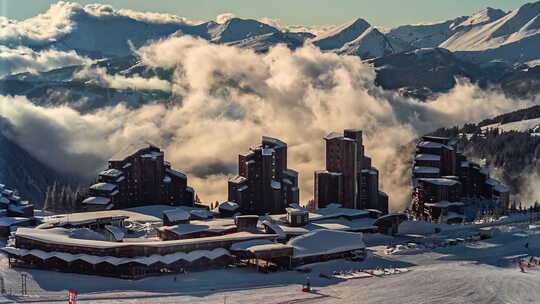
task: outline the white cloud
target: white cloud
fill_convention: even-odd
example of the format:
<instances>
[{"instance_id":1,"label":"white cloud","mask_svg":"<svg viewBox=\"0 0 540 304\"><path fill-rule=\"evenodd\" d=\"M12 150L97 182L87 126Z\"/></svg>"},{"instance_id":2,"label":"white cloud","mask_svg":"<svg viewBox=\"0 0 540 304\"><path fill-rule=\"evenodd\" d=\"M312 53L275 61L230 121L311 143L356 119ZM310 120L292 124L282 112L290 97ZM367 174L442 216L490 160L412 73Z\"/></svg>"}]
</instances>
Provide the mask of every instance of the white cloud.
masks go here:
<instances>
[{"instance_id":1,"label":"white cloud","mask_svg":"<svg viewBox=\"0 0 540 304\"><path fill-rule=\"evenodd\" d=\"M106 69L101 67L86 67L74 75L75 79L85 80L89 83L96 84L105 87L120 89L160 90L165 91L171 91L171 85L168 81L160 79L156 77L144 78L137 74L128 77L118 74L111 75L107 73Z\"/></svg>"},{"instance_id":2,"label":"white cloud","mask_svg":"<svg viewBox=\"0 0 540 304\"><path fill-rule=\"evenodd\" d=\"M384 91L374 84L375 72L358 58L321 52L310 45L293 51L278 45L265 54L215 44L185 36L163 40L138 50L142 62L153 67L175 68L172 91L178 98L173 106L148 105L132 111L121 105L82 115L66 107L48 109L34 106L23 98L0 97L0 114L13 125L13 138L22 146L53 167L66 170L76 170L88 173L105 165L106 159L129 146L142 141L149 141L164 148L167 158L172 161L174 167L189 174L189 180L204 201L224 200L226 196L226 174L236 171L237 154L245 151L264 135L280 138L289 144L289 167L300 171L301 200L305 202L313 196L313 170L324 169L324 147L322 137L331 131L340 131L345 128L359 128L365 130L366 153L373 157L374 163L380 170L383 187L390 195L391 204L397 209L407 203L409 196L408 163L401 161L400 148L418 136L441 126L449 126L478 120L529 105L527 101L516 101L490 91L483 91L470 83L461 82L450 92L429 103L403 98L392 92Z\"/></svg>"},{"instance_id":3,"label":"white cloud","mask_svg":"<svg viewBox=\"0 0 540 304\"><path fill-rule=\"evenodd\" d=\"M146 12L140 12L124 9L115 10L112 6L100 4L92 4L84 6L74 2L58 1L50 6L47 12L21 21L10 20L4 17L0 17L0 43L11 46L25 45L28 46L43 46L55 42L65 35L70 33L78 27L77 19L84 15L102 18L127 17L136 20L150 23L169 24L196 24L200 23L181 17L169 14Z\"/></svg>"},{"instance_id":4,"label":"white cloud","mask_svg":"<svg viewBox=\"0 0 540 304\"><path fill-rule=\"evenodd\" d=\"M26 72L34 73L39 72L46 71L62 67L76 65L88 65L93 63L93 61L85 57L77 55L74 51L66 52L51 49L40 51L35 51L27 47L21 46L15 48L11 48L0 45L0 77L11 74Z\"/></svg>"},{"instance_id":5,"label":"white cloud","mask_svg":"<svg viewBox=\"0 0 540 304\"><path fill-rule=\"evenodd\" d=\"M216 17L216 22L220 24L223 24L227 22L227 21L231 19L236 18L236 15L231 13L224 13L217 16Z\"/></svg>"}]
</instances>

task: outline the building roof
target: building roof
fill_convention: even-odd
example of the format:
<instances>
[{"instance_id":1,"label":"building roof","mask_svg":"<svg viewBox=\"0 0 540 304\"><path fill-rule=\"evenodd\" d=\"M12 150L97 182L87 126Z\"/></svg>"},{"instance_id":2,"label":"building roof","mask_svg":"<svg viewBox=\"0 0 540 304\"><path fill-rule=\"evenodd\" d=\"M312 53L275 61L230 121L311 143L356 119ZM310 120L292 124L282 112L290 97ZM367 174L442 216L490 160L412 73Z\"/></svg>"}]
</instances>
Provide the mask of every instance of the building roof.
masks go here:
<instances>
[{"instance_id":1,"label":"building roof","mask_svg":"<svg viewBox=\"0 0 540 304\"><path fill-rule=\"evenodd\" d=\"M190 219L191 215L186 211L182 209L171 209L173 210L169 210L163 211L164 216L166 216L169 220L173 222L182 221L186 221Z\"/></svg>"},{"instance_id":2,"label":"building roof","mask_svg":"<svg viewBox=\"0 0 540 304\"><path fill-rule=\"evenodd\" d=\"M215 220L196 221L192 221L188 224L180 224L172 226L164 226L157 229L163 231L168 231L173 233L179 236L200 232L207 232L220 233L229 231L230 232L235 232L232 230L237 229L233 219L213 219Z\"/></svg>"},{"instance_id":3,"label":"building roof","mask_svg":"<svg viewBox=\"0 0 540 304\"><path fill-rule=\"evenodd\" d=\"M274 152L275 154L275 150L271 148L263 148L262 151L262 155L267 156L271 156Z\"/></svg>"},{"instance_id":4,"label":"building roof","mask_svg":"<svg viewBox=\"0 0 540 304\"><path fill-rule=\"evenodd\" d=\"M231 246L230 249L232 251L249 251L249 248L255 246L273 244L275 243L269 240L264 239L262 240L252 240L241 242L236 243Z\"/></svg>"},{"instance_id":5,"label":"building roof","mask_svg":"<svg viewBox=\"0 0 540 304\"><path fill-rule=\"evenodd\" d=\"M124 173L120 170L116 169L107 169L109 170L102 171L99 175L110 177L118 177Z\"/></svg>"},{"instance_id":6,"label":"building roof","mask_svg":"<svg viewBox=\"0 0 540 304\"><path fill-rule=\"evenodd\" d=\"M165 241L159 240L121 242L123 243L104 241L80 239L75 239L71 237L71 230L62 228L41 229L31 228L26 228L20 227L15 233L16 236L51 244L57 244L69 246L73 246L91 248L115 248L129 246L166 247L180 245L190 245L229 241L239 242L254 239L268 239L277 236L270 234L257 234L246 232L241 232L233 233L221 236L217 236L201 238L176 240Z\"/></svg>"},{"instance_id":7,"label":"building roof","mask_svg":"<svg viewBox=\"0 0 540 304\"><path fill-rule=\"evenodd\" d=\"M281 189L281 183L277 181L271 181L271 186L272 188L277 190Z\"/></svg>"},{"instance_id":8,"label":"building roof","mask_svg":"<svg viewBox=\"0 0 540 304\"><path fill-rule=\"evenodd\" d=\"M458 181L450 179L440 178L419 178L418 181L422 181L433 184L444 186L452 186L460 183Z\"/></svg>"},{"instance_id":9,"label":"building roof","mask_svg":"<svg viewBox=\"0 0 540 304\"><path fill-rule=\"evenodd\" d=\"M219 203L218 209L220 209L233 212L237 210L240 207L237 203L233 202L227 201L220 204Z\"/></svg>"},{"instance_id":10,"label":"building roof","mask_svg":"<svg viewBox=\"0 0 540 304\"><path fill-rule=\"evenodd\" d=\"M285 168L284 173L287 175L291 177L296 177L298 176L298 172L292 169L286 169Z\"/></svg>"},{"instance_id":11,"label":"building roof","mask_svg":"<svg viewBox=\"0 0 540 304\"><path fill-rule=\"evenodd\" d=\"M168 173L177 177L179 177L183 179L187 179L186 175L184 173L171 169L167 168L166 171Z\"/></svg>"},{"instance_id":12,"label":"building roof","mask_svg":"<svg viewBox=\"0 0 540 304\"><path fill-rule=\"evenodd\" d=\"M20 217L0 217L0 227L7 227L27 222L34 220L32 219Z\"/></svg>"},{"instance_id":13,"label":"building roof","mask_svg":"<svg viewBox=\"0 0 540 304\"><path fill-rule=\"evenodd\" d=\"M413 172L415 173L426 174L438 174L440 173L440 169L435 167L421 166L416 166L413 168Z\"/></svg>"},{"instance_id":14,"label":"building roof","mask_svg":"<svg viewBox=\"0 0 540 304\"><path fill-rule=\"evenodd\" d=\"M435 142L427 141L422 141L416 145L419 147L437 149L444 148L450 150L454 150L453 148L447 145Z\"/></svg>"},{"instance_id":15,"label":"building roof","mask_svg":"<svg viewBox=\"0 0 540 304\"><path fill-rule=\"evenodd\" d=\"M235 183L242 183L247 181L247 177L246 179L245 177L238 175L235 176L230 178L229 181Z\"/></svg>"},{"instance_id":16,"label":"building roof","mask_svg":"<svg viewBox=\"0 0 540 304\"><path fill-rule=\"evenodd\" d=\"M123 239L125 235L124 231L120 228L116 226L108 225L107 224L104 228L113 235L115 240L118 241L124 240Z\"/></svg>"},{"instance_id":17,"label":"building roof","mask_svg":"<svg viewBox=\"0 0 540 304\"><path fill-rule=\"evenodd\" d=\"M201 258L207 258L211 260L230 255L226 249L222 248L218 248L211 250L197 250L186 253L182 252L177 252L165 255L153 255L146 257L122 258L107 256L99 256L84 254L72 254L64 252L47 252L40 250L32 250L10 247L4 247L1 250L7 253L18 256L25 256L29 255L37 257L44 260L54 257L67 262L71 262L77 260L81 260L94 265L102 263L106 263L117 266L122 264L135 263L146 265L154 264L159 262L167 265L176 263L181 260L192 262Z\"/></svg>"},{"instance_id":18,"label":"building roof","mask_svg":"<svg viewBox=\"0 0 540 304\"><path fill-rule=\"evenodd\" d=\"M345 252L362 249L366 247L363 241L363 235L360 233L355 233L322 229L319 230L315 230L302 236L300 236L292 239L286 244L294 247L294 258L302 258L321 255Z\"/></svg>"},{"instance_id":19,"label":"building roof","mask_svg":"<svg viewBox=\"0 0 540 304\"><path fill-rule=\"evenodd\" d=\"M343 135L336 132L332 132L323 138L326 140L336 140L334 139L340 140L351 141L355 141L354 139L348 138L343 136Z\"/></svg>"},{"instance_id":20,"label":"building roof","mask_svg":"<svg viewBox=\"0 0 540 304\"><path fill-rule=\"evenodd\" d=\"M284 142L278 139L270 137L264 136L262 138L262 142L264 143L266 142L274 144L276 148L277 147L280 148L287 147L287 144Z\"/></svg>"},{"instance_id":21,"label":"building roof","mask_svg":"<svg viewBox=\"0 0 540 304\"><path fill-rule=\"evenodd\" d=\"M92 205L106 205L110 203L110 199L105 197L98 196L96 197L90 197L82 201L83 204Z\"/></svg>"},{"instance_id":22,"label":"building roof","mask_svg":"<svg viewBox=\"0 0 540 304\"><path fill-rule=\"evenodd\" d=\"M118 187L114 184L109 183L105 183L101 182L103 183L98 183L91 186L90 189L94 190L105 191L109 191L109 192L114 190Z\"/></svg>"},{"instance_id":23,"label":"building roof","mask_svg":"<svg viewBox=\"0 0 540 304\"><path fill-rule=\"evenodd\" d=\"M288 223L280 221L268 220L263 221L263 225L270 228L282 238L286 238L289 236L296 236L305 234L315 230L326 229L340 231L368 231L377 229L378 227L374 225L376 219L370 218L364 218L349 220L342 218L333 218L331 219L325 219L311 222L303 226L295 227L291 227Z\"/></svg>"},{"instance_id":24,"label":"building roof","mask_svg":"<svg viewBox=\"0 0 540 304\"><path fill-rule=\"evenodd\" d=\"M426 203L425 206L432 207L442 208L446 208L454 206L463 206L465 205L461 202L454 202L442 201L438 201L440 202L432 203Z\"/></svg>"},{"instance_id":25,"label":"building roof","mask_svg":"<svg viewBox=\"0 0 540 304\"><path fill-rule=\"evenodd\" d=\"M439 161L441 160L441 156L440 155L432 154L418 154L415 156L415 160L426 161Z\"/></svg>"}]
</instances>

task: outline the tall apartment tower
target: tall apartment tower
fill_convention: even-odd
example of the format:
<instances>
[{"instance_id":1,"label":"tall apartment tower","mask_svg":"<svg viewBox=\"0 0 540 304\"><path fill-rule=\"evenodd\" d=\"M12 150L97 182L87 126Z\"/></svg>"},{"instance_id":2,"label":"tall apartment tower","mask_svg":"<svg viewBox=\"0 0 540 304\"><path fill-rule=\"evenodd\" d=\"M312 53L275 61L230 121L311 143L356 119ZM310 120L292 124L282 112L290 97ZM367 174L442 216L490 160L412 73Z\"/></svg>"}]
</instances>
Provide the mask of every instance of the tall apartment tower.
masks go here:
<instances>
[{"instance_id":1,"label":"tall apartment tower","mask_svg":"<svg viewBox=\"0 0 540 304\"><path fill-rule=\"evenodd\" d=\"M151 145L139 149L128 155L109 161L108 169L98 174L97 183L89 187L89 197L82 202L86 211L106 210L111 208L119 209L152 204L172 205L176 206L181 205L193 206L194 200L194 190L187 185L187 179L186 175L171 168L171 164L164 160L164 153L157 147Z\"/></svg>"},{"instance_id":2,"label":"tall apartment tower","mask_svg":"<svg viewBox=\"0 0 540 304\"><path fill-rule=\"evenodd\" d=\"M347 129L342 135L335 133L330 134L324 138L326 145L326 170L315 172L315 202L318 208L323 208L329 204L338 203L346 208L359 209L378 209L384 213L388 213L388 200L386 194L379 191L379 171L371 166L371 159L364 154L363 135L361 130Z\"/></svg>"},{"instance_id":3,"label":"tall apartment tower","mask_svg":"<svg viewBox=\"0 0 540 304\"><path fill-rule=\"evenodd\" d=\"M280 140L273 138L263 136L261 145L250 148L249 152L239 155L239 174L228 181L228 200L239 204L239 212L246 214L276 214L285 213L285 209L290 203L299 203L298 172L287 168L287 144Z\"/></svg>"}]
</instances>

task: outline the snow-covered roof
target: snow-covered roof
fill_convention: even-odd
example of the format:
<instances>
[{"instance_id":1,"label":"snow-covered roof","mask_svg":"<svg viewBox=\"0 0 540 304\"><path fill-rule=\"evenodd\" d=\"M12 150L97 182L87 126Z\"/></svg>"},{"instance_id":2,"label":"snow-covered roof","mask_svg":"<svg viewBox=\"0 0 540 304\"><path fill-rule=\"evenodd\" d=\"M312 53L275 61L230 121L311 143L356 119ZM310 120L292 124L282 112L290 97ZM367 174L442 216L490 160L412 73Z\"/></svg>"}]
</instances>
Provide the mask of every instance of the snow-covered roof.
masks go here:
<instances>
[{"instance_id":1,"label":"snow-covered roof","mask_svg":"<svg viewBox=\"0 0 540 304\"><path fill-rule=\"evenodd\" d=\"M262 155L267 156L271 156L274 152L275 154L275 150L271 148L263 148L262 151Z\"/></svg>"},{"instance_id":2,"label":"snow-covered roof","mask_svg":"<svg viewBox=\"0 0 540 304\"><path fill-rule=\"evenodd\" d=\"M221 209L229 211L235 211L240 207L237 203L228 201L221 203L218 208Z\"/></svg>"},{"instance_id":3,"label":"snow-covered roof","mask_svg":"<svg viewBox=\"0 0 540 304\"><path fill-rule=\"evenodd\" d=\"M83 204L94 205L106 205L110 203L110 199L105 197L98 196L96 197L90 197L82 201Z\"/></svg>"},{"instance_id":4,"label":"snow-covered roof","mask_svg":"<svg viewBox=\"0 0 540 304\"><path fill-rule=\"evenodd\" d=\"M287 208L286 209L287 213L293 215L302 215L309 214L309 211L305 209L293 208L289 207Z\"/></svg>"},{"instance_id":5,"label":"snow-covered roof","mask_svg":"<svg viewBox=\"0 0 540 304\"><path fill-rule=\"evenodd\" d=\"M369 168L371 169L362 169L361 172L363 173L367 173L372 175L376 175L378 174L378 170L374 168Z\"/></svg>"},{"instance_id":6,"label":"snow-covered roof","mask_svg":"<svg viewBox=\"0 0 540 304\"><path fill-rule=\"evenodd\" d=\"M460 219L464 220L465 218L466 217L462 214L457 213L453 212L449 212L448 215L447 215L443 217L443 221L446 222L449 220L454 219Z\"/></svg>"},{"instance_id":7,"label":"snow-covered roof","mask_svg":"<svg viewBox=\"0 0 540 304\"><path fill-rule=\"evenodd\" d=\"M272 244L275 243L269 240L264 239L262 240L252 240L241 242L240 242L233 244L230 248L231 251L248 251L249 248L253 246Z\"/></svg>"},{"instance_id":8,"label":"snow-covered roof","mask_svg":"<svg viewBox=\"0 0 540 304\"><path fill-rule=\"evenodd\" d=\"M510 188L509 187L505 185L500 183L501 184L496 185L493 189L498 192L500 193L509 192L510 192Z\"/></svg>"},{"instance_id":9,"label":"snow-covered roof","mask_svg":"<svg viewBox=\"0 0 540 304\"><path fill-rule=\"evenodd\" d=\"M187 178L185 174L175 170L171 169L166 169L166 172L177 177L179 177L185 179Z\"/></svg>"},{"instance_id":10,"label":"snow-covered roof","mask_svg":"<svg viewBox=\"0 0 540 304\"><path fill-rule=\"evenodd\" d=\"M108 225L106 225L105 228L108 231L113 235L115 240L118 241L124 240L123 239L125 235L124 231L120 228L116 226Z\"/></svg>"},{"instance_id":11,"label":"snow-covered roof","mask_svg":"<svg viewBox=\"0 0 540 304\"><path fill-rule=\"evenodd\" d=\"M415 173L434 174L438 174L440 173L440 169L435 167L420 166L416 166L413 168L413 172Z\"/></svg>"},{"instance_id":12,"label":"snow-covered roof","mask_svg":"<svg viewBox=\"0 0 540 304\"><path fill-rule=\"evenodd\" d=\"M181 221L185 221L189 220L191 216L189 212L182 210L184 209L175 209L171 210L167 210L163 212L164 216L166 216L170 221L174 222Z\"/></svg>"},{"instance_id":13,"label":"snow-covered roof","mask_svg":"<svg viewBox=\"0 0 540 304\"><path fill-rule=\"evenodd\" d=\"M292 246L278 243L273 243L269 244L265 244L257 245L249 247L247 251L254 253L260 253L284 249L293 249L293 247Z\"/></svg>"},{"instance_id":14,"label":"snow-covered roof","mask_svg":"<svg viewBox=\"0 0 540 304\"><path fill-rule=\"evenodd\" d=\"M20 217L0 217L0 227L6 227L10 226L15 225L26 222L31 221L32 219Z\"/></svg>"},{"instance_id":15,"label":"snow-covered roof","mask_svg":"<svg viewBox=\"0 0 540 304\"><path fill-rule=\"evenodd\" d=\"M24 206L12 204L7 208L12 212L19 213L19 214L24 215Z\"/></svg>"},{"instance_id":16,"label":"snow-covered roof","mask_svg":"<svg viewBox=\"0 0 540 304\"><path fill-rule=\"evenodd\" d=\"M271 186L272 188L277 190L281 189L281 183L277 181L271 181Z\"/></svg>"},{"instance_id":17,"label":"snow-covered roof","mask_svg":"<svg viewBox=\"0 0 540 304\"><path fill-rule=\"evenodd\" d=\"M499 184L500 182L497 180L492 178L488 178L486 181L486 184L493 186L495 186Z\"/></svg>"},{"instance_id":18,"label":"snow-covered roof","mask_svg":"<svg viewBox=\"0 0 540 304\"><path fill-rule=\"evenodd\" d=\"M41 229L29 228L25 228L21 227L15 232L15 236L34 240L46 243L91 248L114 248L128 246L168 247L169 246L203 244L208 243L233 241L234 242L239 242L254 239L271 239L276 237L276 235L268 234L256 234L248 232L240 232L228 234L220 236L165 241L157 240L145 241L115 242L70 238L71 230L62 228Z\"/></svg>"},{"instance_id":19,"label":"snow-covered roof","mask_svg":"<svg viewBox=\"0 0 540 304\"><path fill-rule=\"evenodd\" d=\"M114 184L108 183L98 183L91 186L90 189L94 190L105 191L112 191L116 189L118 187Z\"/></svg>"},{"instance_id":20,"label":"snow-covered roof","mask_svg":"<svg viewBox=\"0 0 540 304\"><path fill-rule=\"evenodd\" d=\"M211 250L200 250L192 251L188 253L180 252L164 255L153 255L146 257L122 258L107 256L99 256L84 254L72 254L64 252L47 252L40 250L30 250L12 247L5 247L0 250L13 255L20 256L32 255L39 258L45 260L55 257L64 261L69 262L80 260L93 264L107 263L116 266L129 263L137 263L147 265L154 264L158 262L168 265L173 264L181 260L192 262L201 258L206 258L213 260L225 256L229 256L230 254L225 248L218 248Z\"/></svg>"},{"instance_id":21,"label":"snow-covered roof","mask_svg":"<svg viewBox=\"0 0 540 304\"><path fill-rule=\"evenodd\" d=\"M12 196L14 192L13 190L5 189L1 191L2 194L9 197L10 196Z\"/></svg>"},{"instance_id":22,"label":"snow-covered roof","mask_svg":"<svg viewBox=\"0 0 540 304\"><path fill-rule=\"evenodd\" d=\"M124 173L120 170L116 169L107 169L109 170L102 171L100 174L100 175L110 177L118 177L122 175Z\"/></svg>"},{"instance_id":23,"label":"snow-covered roof","mask_svg":"<svg viewBox=\"0 0 540 304\"><path fill-rule=\"evenodd\" d=\"M229 179L230 182L238 183L242 183L248 180L245 177L237 175L238 176L235 176Z\"/></svg>"},{"instance_id":24,"label":"snow-covered roof","mask_svg":"<svg viewBox=\"0 0 540 304\"><path fill-rule=\"evenodd\" d=\"M157 229L164 231L169 231L175 234L180 236L193 233L200 232L211 232L218 233L227 232L231 232L231 233L236 231L236 225L233 219L212 219L214 220L192 221L188 224L180 224L173 226L164 226Z\"/></svg>"},{"instance_id":25,"label":"snow-covered roof","mask_svg":"<svg viewBox=\"0 0 540 304\"><path fill-rule=\"evenodd\" d=\"M417 154L415 158L415 160L428 161L439 161L441 160L441 156L440 155L430 154Z\"/></svg>"},{"instance_id":26,"label":"snow-covered roof","mask_svg":"<svg viewBox=\"0 0 540 304\"><path fill-rule=\"evenodd\" d=\"M363 235L360 233L355 233L320 229L292 239L286 244L294 247L294 258L299 258L329 254L344 252L362 249L366 247L363 241Z\"/></svg>"},{"instance_id":27,"label":"snow-covered roof","mask_svg":"<svg viewBox=\"0 0 540 304\"><path fill-rule=\"evenodd\" d=\"M330 140L337 139L347 141L355 141L355 140L350 138L344 137L344 136L340 134L335 132L332 132L323 138L326 140Z\"/></svg>"},{"instance_id":28,"label":"snow-covered roof","mask_svg":"<svg viewBox=\"0 0 540 304\"><path fill-rule=\"evenodd\" d=\"M286 222L267 220L263 221L263 224L271 229L282 238L285 238L289 236L296 236L305 234L315 230L326 229L340 231L348 231L361 232L379 229L374 224L376 220L372 218L364 218L349 220L342 218L334 218L332 219L325 219L314 222L311 222L303 226L295 227L291 227Z\"/></svg>"},{"instance_id":29,"label":"snow-covered roof","mask_svg":"<svg viewBox=\"0 0 540 304\"><path fill-rule=\"evenodd\" d=\"M453 150L453 148L447 145L440 143L428 141L423 141L417 144L418 147L427 148L431 148L436 149L445 148L449 150Z\"/></svg>"},{"instance_id":30,"label":"snow-covered roof","mask_svg":"<svg viewBox=\"0 0 540 304\"><path fill-rule=\"evenodd\" d=\"M262 137L262 142L265 143L270 143L274 144L277 148L287 147L287 144L284 142L278 139L265 136Z\"/></svg>"},{"instance_id":31,"label":"snow-covered roof","mask_svg":"<svg viewBox=\"0 0 540 304\"><path fill-rule=\"evenodd\" d=\"M164 155L163 152L159 152L153 151L152 152L141 155L142 158L156 158Z\"/></svg>"},{"instance_id":32,"label":"snow-covered roof","mask_svg":"<svg viewBox=\"0 0 540 304\"><path fill-rule=\"evenodd\" d=\"M450 179L440 178L419 178L418 180L433 184L444 186L452 186L460 183L458 181Z\"/></svg>"},{"instance_id":33,"label":"snow-covered roof","mask_svg":"<svg viewBox=\"0 0 540 304\"><path fill-rule=\"evenodd\" d=\"M287 169L283 171L287 174L286 175L293 177L298 176L298 172L294 170L290 169Z\"/></svg>"},{"instance_id":34,"label":"snow-covered roof","mask_svg":"<svg viewBox=\"0 0 540 304\"><path fill-rule=\"evenodd\" d=\"M7 198L3 197L0 196L0 204L9 204L10 202Z\"/></svg>"},{"instance_id":35,"label":"snow-covered roof","mask_svg":"<svg viewBox=\"0 0 540 304\"><path fill-rule=\"evenodd\" d=\"M192 210L191 209L190 214L196 216L200 218L209 218L213 217L214 213L210 211L205 209L198 209L196 210Z\"/></svg>"},{"instance_id":36,"label":"snow-covered roof","mask_svg":"<svg viewBox=\"0 0 540 304\"><path fill-rule=\"evenodd\" d=\"M454 202L442 201L438 201L440 202L432 203L426 203L425 205L429 207L446 208L454 206L463 206L465 205L461 202Z\"/></svg>"}]
</instances>

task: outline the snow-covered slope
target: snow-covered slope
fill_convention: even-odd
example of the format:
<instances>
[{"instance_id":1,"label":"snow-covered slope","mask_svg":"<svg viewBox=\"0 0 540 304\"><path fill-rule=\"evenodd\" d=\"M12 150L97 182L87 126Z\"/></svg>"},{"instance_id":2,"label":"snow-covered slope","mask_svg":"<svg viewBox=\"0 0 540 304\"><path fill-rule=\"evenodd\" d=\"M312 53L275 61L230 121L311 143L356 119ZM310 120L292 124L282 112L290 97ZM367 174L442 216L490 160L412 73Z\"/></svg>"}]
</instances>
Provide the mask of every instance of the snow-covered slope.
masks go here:
<instances>
[{"instance_id":1,"label":"snow-covered slope","mask_svg":"<svg viewBox=\"0 0 540 304\"><path fill-rule=\"evenodd\" d=\"M456 29L454 30L458 30L461 28L481 25L489 23L497 20L503 17L507 14L502 10L489 7L471 16L461 23L452 28Z\"/></svg>"},{"instance_id":2,"label":"snow-covered slope","mask_svg":"<svg viewBox=\"0 0 540 304\"><path fill-rule=\"evenodd\" d=\"M289 48L293 50L303 45L304 39L300 36L289 33L277 32L273 32L266 34L260 35L248 38L238 41L234 41L226 44L228 45L237 47L242 48L251 49L259 53L263 53L268 51L270 47L280 44L284 44Z\"/></svg>"},{"instance_id":3,"label":"snow-covered slope","mask_svg":"<svg viewBox=\"0 0 540 304\"><path fill-rule=\"evenodd\" d=\"M397 43L393 43L383 34L378 29L371 27L366 30L358 37L352 41L347 43L336 52L339 54L358 56L363 59L378 57L400 52L405 50L405 48Z\"/></svg>"},{"instance_id":4,"label":"snow-covered slope","mask_svg":"<svg viewBox=\"0 0 540 304\"><path fill-rule=\"evenodd\" d=\"M2 134L7 130L9 133L9 127L3 125L0 131L0 184L4 184L9 187L17 189L22 196L39 207L44 202L47 187L52 185L56 181L60 183L66 183L66 178L57 173L34 158L26 151Z\"/></svg>"},{"instance_id":5,"label":"snow-covered slope","mask_svg":"<svg viewBox=\"0 0 540 304\"><path fill-rule=\"evenodd\" d=\"M442 22L425 24L411 25L406 25L395 28L389 31L387 35L390 39L394 39L408 44L413 48L428 48L440 46L444 47L446 46L440 45L459 31L466 31L472 28L495 21L506 15L504 11L497 9L487 8L469 17L465 16Z\"/></svg>"},{"instance_id":6,"label":"snow-covered slope","mask_svg":"<svg viewBox=\"0 0 540 304\"><path fill-rule=\"evenodd\" d=\"M389 39L396 40L408 45L412 48L429 48L436 47L449 38L454 32L454 28L469 18L465 17L460 17L453 20L449 20L444 22L436 23L409 25L400 26L391 30L386 34Z\"/></svg>"},{"instance_id":7,"label":"snow-covered slope","mask_svg":"<svg viewBox=\"0 0 540 304\"><path fill-rule=\"evenodd\" d=\"M540 58L540 2L527 4L516 10L502 17L490 22L460 29L440 46L459 53L467 59L475 61L487 61L495 59L501 59L513 62L526 62Z\"/></svg>"},{"instance_id":8,"label":"snow-covered slope","mask_svg":"<svg viewBox=\"0 0 540 304\"><path fill-rule=\"evenodd\" d=\"M531 132L538 133L540 130L540 118L533 118L535 119L530 119L503 124L499 123L488 125L481 128L484 129L498 129L502 132L516 131L519 132Z\"/></svg>"},{"instance_id":9,"label":"snow-covered slope","mask_svg":"<svg viewBox=\"0 0 540 304\"><path fill-rule=\"evenodd\" d=\"M271 26L252 19L247 19L233 18L228 20L224 23L210 28L209 33L213 42L220 43L225 43L247 39L255 36L278 32L279 30Z\"/></svg>"},{"instance_id":10,"label":"snow-covered slope","mask_svg":"<svg viewBox=\"0 0 540 304\"><path fill-rule=\"evenodd\" d=\"M360 18L344 24L319 35L310 41L322 50L326 50L339 49L349 42L353 41L358 38L366 31L372 26L364 20Z\"/></svg>"}]
</instances>

